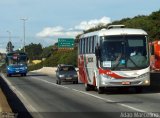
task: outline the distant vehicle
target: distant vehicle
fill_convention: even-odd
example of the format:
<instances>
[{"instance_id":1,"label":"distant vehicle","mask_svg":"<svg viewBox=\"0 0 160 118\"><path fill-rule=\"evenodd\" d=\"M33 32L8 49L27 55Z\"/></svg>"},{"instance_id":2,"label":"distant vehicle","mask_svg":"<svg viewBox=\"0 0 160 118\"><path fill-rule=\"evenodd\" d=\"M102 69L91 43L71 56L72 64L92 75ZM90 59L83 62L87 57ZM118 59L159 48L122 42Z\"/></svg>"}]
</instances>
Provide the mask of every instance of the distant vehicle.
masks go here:
<instances>
[{"instance_id":1,"label":"distant vehicle","mask_svg":"<svg viewBox=\"0 0 160 118\"><path fill-rule=\"evenodd\" d=\"M151 70L156 71L160 71L160 41L158 40L156 40L152 42L151 41L150 46L151 53L150 60Z\"/></svg>"},{"instance_id":2,"label":"distant vehicle","mask_svg":"<svg viewBox=\"0 0 160 118\"><path fill-rule=\"evenodd\" d=\"M26 76L26 75L28 71L27 63L27 59L28 59L26 54L25 53L15 52L11 52L13 53L8 53L6 56L6 70L7 76L11 76L13 75L20 74L22 76Z\"/></svg>"},{"instance_id":3,"label":"distant vehicle","mask_svg":"<svg viewBox=\"0 0 160 118\"><path fill-rule=\"evenodd\" d=\"M56 82L57 84L61 84L63 82L73 82L73 84L78 84L78 77L77 72L74 66L73 65L69 65L61 64L59 65L58 66L56 71L56 75L57 79Z\"/></svg>"},{"instance_id":4,"label":"distant vehicle","mask_svg":"<svg viewBox=\"0 0 160 118\"><path fill-rule=\"evenodd\" d=\"M125 28L124 25L119 25L115 26L111 25L108 29L104 29L97 31L81 35L79 42L78 49L78 61L79 75L79 79L85 84L85 88L87 91L92 90L95 88L98 90L98 93L103 93L104 89L108 87L134 87L137 92L141 92L144 86L149 86L150 84L150 74L149 51L149 46L147 33L143 30L141 29L137 29Z\"/></svg>"}]
</instances>

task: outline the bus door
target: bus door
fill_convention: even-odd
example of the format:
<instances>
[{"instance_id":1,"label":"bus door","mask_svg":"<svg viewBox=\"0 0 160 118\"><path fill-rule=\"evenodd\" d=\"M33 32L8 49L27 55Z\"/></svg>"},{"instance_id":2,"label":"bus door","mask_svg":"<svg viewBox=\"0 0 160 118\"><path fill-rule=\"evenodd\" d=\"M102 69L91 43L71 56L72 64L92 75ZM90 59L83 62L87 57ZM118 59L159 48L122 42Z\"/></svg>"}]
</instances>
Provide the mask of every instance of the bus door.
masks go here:
<instances>
[{"instance_id":1,"label":"bus door","mask_svg":"<svg viewBox=\"0 0 160 118\"><path fill-rule=\"evenodd\" d=\"M90 54L86 56L86 70L88 82L89 84L93 84L93 83L94 79L93 81L94 73L95 59L94 57L96 56L94 54Z\"/></svg>"}]
</instances>

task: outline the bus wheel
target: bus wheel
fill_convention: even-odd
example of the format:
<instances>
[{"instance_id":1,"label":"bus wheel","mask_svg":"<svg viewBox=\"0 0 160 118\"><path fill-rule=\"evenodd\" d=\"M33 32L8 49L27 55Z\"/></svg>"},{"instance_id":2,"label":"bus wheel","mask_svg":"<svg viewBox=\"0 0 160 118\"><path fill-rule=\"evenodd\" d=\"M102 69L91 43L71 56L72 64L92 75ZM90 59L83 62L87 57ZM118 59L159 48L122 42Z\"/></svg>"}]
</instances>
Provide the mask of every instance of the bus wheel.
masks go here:
<instances>
[{"instance_id":1,"label":"bus wheel","mask_svg":"<svg viewBox=\"0 0 160 118\"><path fill-rule=\"evenodd\" d=\"M58 84L58 80L56 80L56 84Z\"/></svg>"},{"instance_id":2,"label":"bus wheel","mask_svg":"<svg viewBox=\"0 0 160 118\"><path fill-rule=\"evenodd\" d=\"M142 93L143 92L143 88L141 87L135 87L136 94L137 93Z\"/></svg>"},{"instance_id":3,"label":"bus wheel","mask_svg":"<svg viewBox=\"0 0 160 118\"><path fill-rule=\"evenodd\" d=\"M78 84L78 80L74 83L77 84Z\"/></svg>"},{"instance_id":4,"label":"bus wheel","mask_svg":"<svg viewBox=\"0 0 160 118\"><path fill-rule=\"evenodd\" d=\"M91 85L85 83L85 89L86 91L90 91L91 89Z\"/></svg>"},{"instance_id":5,"label":"bus wheel","mask_svg":"<svg viewBox=\"0 0 160 118\"><path fill-rule=\"evenodd\" d=\"M60 86L61 84L61 80L59 78L58 83Z\"/></svg>"},{"instance_id":6,"label":"bus wheel","mask_svg":"<svg viewBox=\"0 0 160 118\"><path fill-rule=\"evenodd\" d=\"M103 87L99 87L98 89L98 93L101 94L105 93L104 92L104 89L106 88Z\"/></svg>"},{"instance_id":7,"label":"bus wheel","mask_svg":"<svg viewBox=\"0 0 160 118\"><path fill-rule=\"evenodd\" d=\"M10 77L11 75L12 74L7 74L7 77Z\"/></svg>"},{"instance_id":8,"label":"bus wheel","mask_svg":"<svg viewBox=\"0 0 160 118\"><path fill-rule=\"evenodd\" d=\"M78 79L77 81L73 81L73 84L78 84Z\"/></svg>"}]
</instances>

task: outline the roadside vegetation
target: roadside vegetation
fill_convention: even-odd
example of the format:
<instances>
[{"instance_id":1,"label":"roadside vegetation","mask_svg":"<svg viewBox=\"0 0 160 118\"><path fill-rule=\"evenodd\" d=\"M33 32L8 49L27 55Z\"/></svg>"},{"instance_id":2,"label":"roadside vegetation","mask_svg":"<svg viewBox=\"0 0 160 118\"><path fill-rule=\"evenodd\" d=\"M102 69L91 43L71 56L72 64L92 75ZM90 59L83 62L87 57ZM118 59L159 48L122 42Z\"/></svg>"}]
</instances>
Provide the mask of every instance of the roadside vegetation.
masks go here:
<instances>
[{"instance_id":1,"label":"roadside vegetation","mask_svg":"<svg viewBox=\"0 0 160 118\"><path fill-rule=\"evenodd\" d=\"M49 57L48 57L40 63L39 64L31 65L30 64L29 69L30 71L33 70L39 69L43 67L55 67L59 64L71 64L75 66L77 66L77 50L75 49L76 50L68 51L53 51L50 55Z\"/></svg>"}]
</instances>

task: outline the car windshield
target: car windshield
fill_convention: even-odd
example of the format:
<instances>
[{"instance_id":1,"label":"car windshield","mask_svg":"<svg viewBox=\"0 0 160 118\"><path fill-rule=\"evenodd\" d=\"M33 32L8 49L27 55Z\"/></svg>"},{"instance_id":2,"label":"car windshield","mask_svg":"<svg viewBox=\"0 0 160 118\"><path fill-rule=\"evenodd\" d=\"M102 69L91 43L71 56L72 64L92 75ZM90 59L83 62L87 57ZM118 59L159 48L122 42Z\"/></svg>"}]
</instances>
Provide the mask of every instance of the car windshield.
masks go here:
<instances>
[{"instance_id":1,"label":"car windshield","mask_svg":"<svg viewBox=\"0 0 160 118\"><path fill-rule=\"evenodd\" d=\"M149 56L148 51L147 38L146 36L138 35L134 35L132 36L111 36L101 37L100 47L100 51L101 55L100 57L101 67L105 69L119 70L122 69L140 69L145 68L149 66Z\"/></svg>"},{"instance_id":2,"label":"car windshield","mask_svg":"<svg viewBox=\"0 0 160 118\"><path fill-rule=\"evenodd\" d=\"M76 69L72 66L64 66L60 68L60 71L74 71Z\"/></svg>"}]
</instances>

